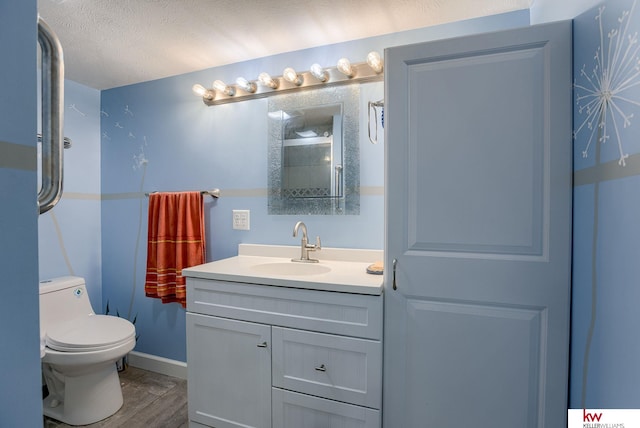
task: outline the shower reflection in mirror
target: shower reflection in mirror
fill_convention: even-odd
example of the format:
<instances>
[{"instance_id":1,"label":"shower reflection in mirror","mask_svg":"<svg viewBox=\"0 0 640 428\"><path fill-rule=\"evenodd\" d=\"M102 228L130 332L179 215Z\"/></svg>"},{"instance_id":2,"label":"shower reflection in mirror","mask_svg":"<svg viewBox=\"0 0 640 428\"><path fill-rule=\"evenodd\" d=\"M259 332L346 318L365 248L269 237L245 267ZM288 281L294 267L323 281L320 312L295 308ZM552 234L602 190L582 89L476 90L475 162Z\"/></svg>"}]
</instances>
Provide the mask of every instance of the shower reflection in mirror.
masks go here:
<instances>
[{"instance_id":1,"label":"shower reflection in mirror","mask_svg":"<svg viewBox=\"0 0 640 428\"><path fill-rule=\"evenodd\" d=\"M342 167L341 137L342 109L341 103L286 112L282 112L283 120L283 134L282 195L289 198L304 197L340 197L341 182L341 174L336 174L332 171L340 171Z\"/></svg>"},{"instance_id":2,"label":"shower reflection in mirror","mask_svg":"<svg viewBox=\"0 0 640 428\"><path fill-rule=\"evenodd\" d=\"M329 88L297 94L284 95L272 98L273 102L269 102L269 214L357 214L359 210L359 161L358 138L358 111L359 91L355 88L344 87L340 88Z\"/></svg>"}]
</instances>

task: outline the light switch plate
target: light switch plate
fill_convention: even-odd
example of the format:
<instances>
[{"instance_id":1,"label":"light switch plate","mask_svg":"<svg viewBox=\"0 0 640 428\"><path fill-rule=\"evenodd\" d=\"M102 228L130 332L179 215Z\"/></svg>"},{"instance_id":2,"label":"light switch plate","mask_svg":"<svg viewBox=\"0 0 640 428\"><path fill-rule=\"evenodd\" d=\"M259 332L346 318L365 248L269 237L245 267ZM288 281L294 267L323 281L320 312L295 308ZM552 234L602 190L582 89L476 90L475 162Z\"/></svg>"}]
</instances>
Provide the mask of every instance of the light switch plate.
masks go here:
<instances>
[{"instance_id":1,"label":"light switch plate","mask_svg":"<svg viewBox=\"0 0 640 428\"><path fill-rule=\"evenodd\" d=\"M233 229L240 230L250 230L250 210L233 210Z\"/></svg>"}]
</instances>

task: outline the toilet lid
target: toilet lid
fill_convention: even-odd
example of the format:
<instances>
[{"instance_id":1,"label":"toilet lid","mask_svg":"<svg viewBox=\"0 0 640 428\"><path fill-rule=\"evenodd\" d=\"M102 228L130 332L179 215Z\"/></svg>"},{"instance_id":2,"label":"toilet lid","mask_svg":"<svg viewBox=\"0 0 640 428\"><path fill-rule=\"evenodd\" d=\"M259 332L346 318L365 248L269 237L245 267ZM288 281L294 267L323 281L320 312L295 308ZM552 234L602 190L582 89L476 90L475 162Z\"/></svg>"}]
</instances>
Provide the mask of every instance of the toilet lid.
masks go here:
<instances>
[{"instance_id":1,"label":"toilet lid","mask_svg":"<svg viewBox=\"0 0 640 428\"><path fill-rule=\"evenodd\" d=\"M110 348L135 338L135 328L132 323L127 320L118 317L102 315L93 315L56 324L46 331L46 344L49 348L60 351L78 352L87 351L96 351Z\"/></svg>"}]
</instances>

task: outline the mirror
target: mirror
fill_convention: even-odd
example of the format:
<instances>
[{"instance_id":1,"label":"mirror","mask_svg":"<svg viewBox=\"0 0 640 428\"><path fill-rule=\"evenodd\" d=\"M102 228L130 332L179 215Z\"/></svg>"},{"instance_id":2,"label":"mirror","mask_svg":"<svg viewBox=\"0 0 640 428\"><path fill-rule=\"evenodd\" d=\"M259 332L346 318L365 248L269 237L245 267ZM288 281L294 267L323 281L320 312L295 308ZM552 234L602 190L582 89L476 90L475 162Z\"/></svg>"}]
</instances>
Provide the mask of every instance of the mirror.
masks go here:
<instances>
[{"instance_id":1,"label":"mirror","mask_svg":"<svg viewBox=\"0 0 640 428\"><path fill-rule=\"evenodd\" d=\"M268 130L269 134L268 167L268 214L359 215L359 85L336 86L270 97L268 105Z\"/></svg>"}]
</instances>

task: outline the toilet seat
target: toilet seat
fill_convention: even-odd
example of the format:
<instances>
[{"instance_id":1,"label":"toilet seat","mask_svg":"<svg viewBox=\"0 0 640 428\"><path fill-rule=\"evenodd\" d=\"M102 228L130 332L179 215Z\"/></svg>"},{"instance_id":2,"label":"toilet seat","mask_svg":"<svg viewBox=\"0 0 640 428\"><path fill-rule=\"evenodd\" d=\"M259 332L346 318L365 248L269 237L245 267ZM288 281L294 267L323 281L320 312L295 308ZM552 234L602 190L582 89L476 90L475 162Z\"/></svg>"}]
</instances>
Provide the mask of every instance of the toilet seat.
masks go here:
<instances>
[{"instance_id":1,"label":"toilet seat","mask_svg":"<svg viewBox=\"0 0 640 428\"><path fill-rule=\"evenodd\" d=\"M135 339L135 328L132 323L127 320L118 317L102 315L90 315L56 324L46 331L45 345L54 350L66 352L84 352L105 350L122 344Z\"/></svg>"}]
</instances>

